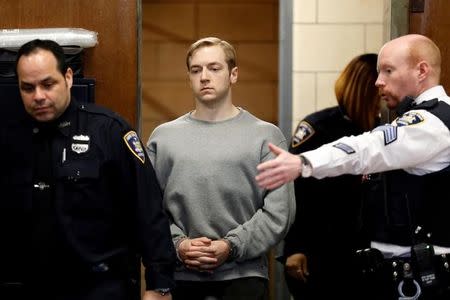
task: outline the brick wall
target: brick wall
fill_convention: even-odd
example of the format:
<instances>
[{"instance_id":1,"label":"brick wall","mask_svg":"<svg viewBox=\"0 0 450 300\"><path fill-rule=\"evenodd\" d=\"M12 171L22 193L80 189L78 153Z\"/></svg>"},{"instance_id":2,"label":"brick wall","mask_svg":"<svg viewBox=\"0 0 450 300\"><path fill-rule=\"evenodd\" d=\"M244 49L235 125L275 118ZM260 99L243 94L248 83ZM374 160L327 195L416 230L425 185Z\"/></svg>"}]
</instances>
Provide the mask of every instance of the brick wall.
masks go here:
<instances>
[{"instance_id":1,"label":"brick wall","mask_svg":"<svg viewBox=\"0 0 450 300\"><path fill-rule=\"evenodd\" d=\"M374 0L293 0L293 104L293 129L302 118L308 114L323 108L336 105L334 90L334 83L340 73L345 66L353 57L366 52L378 52L383 42L383 25L384 1Z\"/></svg>"}]
</instances>

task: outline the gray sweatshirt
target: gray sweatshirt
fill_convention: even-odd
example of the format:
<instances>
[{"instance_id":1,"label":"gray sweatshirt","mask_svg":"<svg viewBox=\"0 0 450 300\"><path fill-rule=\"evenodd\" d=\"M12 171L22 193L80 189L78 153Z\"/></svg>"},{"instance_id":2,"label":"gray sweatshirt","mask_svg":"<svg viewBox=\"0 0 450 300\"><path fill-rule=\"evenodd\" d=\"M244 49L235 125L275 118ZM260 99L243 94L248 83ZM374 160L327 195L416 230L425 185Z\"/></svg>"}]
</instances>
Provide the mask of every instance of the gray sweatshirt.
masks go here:
<instances>
[{"instance_id":1,"label":"gray sweatshirt","mask_svg":"<svg viewBox=\"0 0 450 300\"><path fill-rule=\"evenodd\" d=\"M147 144L147 149L164 195L164 206L170 218L172 238L175 245L183 237L195 238L203 236L213 239L227 238L236 246L237 258L222 265L211 274L189 270L180 265L175 274L176 280L213 281L253 276L268 278L267 252L284 238L295 217L295 198L292 182L270 192L259 188L254 178L257 174L256 165L273 157L268 148L269 141L285 149L287 149L286 140L281 131L274 125L260 120L241 108L240 114L226 121L214 122L201 121L191 118L189 113L173 121L161 125L154 130Z\"/></svg>"}]
</instances>

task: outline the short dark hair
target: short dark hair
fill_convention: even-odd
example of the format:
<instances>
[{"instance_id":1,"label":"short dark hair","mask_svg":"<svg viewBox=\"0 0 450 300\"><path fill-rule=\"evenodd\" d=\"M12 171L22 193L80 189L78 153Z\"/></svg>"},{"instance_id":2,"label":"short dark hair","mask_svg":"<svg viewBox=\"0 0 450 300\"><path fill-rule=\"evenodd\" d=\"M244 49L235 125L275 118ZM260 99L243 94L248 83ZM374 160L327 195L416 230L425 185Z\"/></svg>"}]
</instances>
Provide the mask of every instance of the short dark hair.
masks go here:
<instances>
[{"instance_id":1,"label":"short dark hair","mask_svg":"<svg viewBox=\"0 0 450 300\"><path fill-rule=\"evenodd\" d=\"M66 63L64 51L62 47L56 42L52 40L48 40L34 39L22 45L18 51L16 60L15 69L17 74L17 67L19 59L23 56L27 56L38 51L39 49L48 51L52 53L56 59L57 63L57 68L64 77L68 67Z\"/></svg>"},{"instance_id":2,"label":"short dark hair","mask_svg":"<svg viewBox=\"0 0 450 300\"><path fill-rule=\"evenodd\" d=\"M233 68L237 66L236 52L234 48L231 44L224 40L222 40L216 37L208 37L195 41L190 47L187 54L186 59L186 64L189 72L190 66L190 61L195 51L201 48L219 45L225 53L225 59L228 66L229 72L231 72Z\"/></svg>"}]
</instances>

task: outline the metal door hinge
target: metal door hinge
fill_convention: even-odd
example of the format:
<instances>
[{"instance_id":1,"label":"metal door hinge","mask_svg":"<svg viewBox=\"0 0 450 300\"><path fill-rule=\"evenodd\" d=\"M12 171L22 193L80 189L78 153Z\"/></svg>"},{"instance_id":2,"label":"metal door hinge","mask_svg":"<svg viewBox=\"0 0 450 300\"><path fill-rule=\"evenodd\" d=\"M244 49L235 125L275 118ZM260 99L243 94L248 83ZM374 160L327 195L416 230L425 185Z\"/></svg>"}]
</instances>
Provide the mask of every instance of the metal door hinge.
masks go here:
<instances>
[{"instance_id":1,"label":"metal door hinge","mask_svg":"<svg viewBox=\"0 0 450 300\"><path fill-rule=\"evenodd\" d=\"M422 13L424 12L425 0L410 0L410 11L413 13Z\"/></svg>"}]
</instances>

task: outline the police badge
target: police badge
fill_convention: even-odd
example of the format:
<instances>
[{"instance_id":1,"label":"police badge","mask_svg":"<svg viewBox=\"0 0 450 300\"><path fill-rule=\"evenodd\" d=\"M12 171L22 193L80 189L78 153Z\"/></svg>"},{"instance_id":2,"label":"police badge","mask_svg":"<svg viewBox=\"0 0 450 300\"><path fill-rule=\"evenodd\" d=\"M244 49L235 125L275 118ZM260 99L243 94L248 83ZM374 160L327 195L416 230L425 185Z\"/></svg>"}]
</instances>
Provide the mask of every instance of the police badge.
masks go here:
<instances>
[{"instance_id":1,"label":"police badge","mask_svg":"<svg viewBox=\"0 0 450 300\"><path fill-rule=\"evenodd\" d=\"M78 154L84 153L88 151L89 150L89 146L90 140L89 136L83 135L74 135L72 138L72 142L71 149Z\"/></svg>"}]
</instances>

